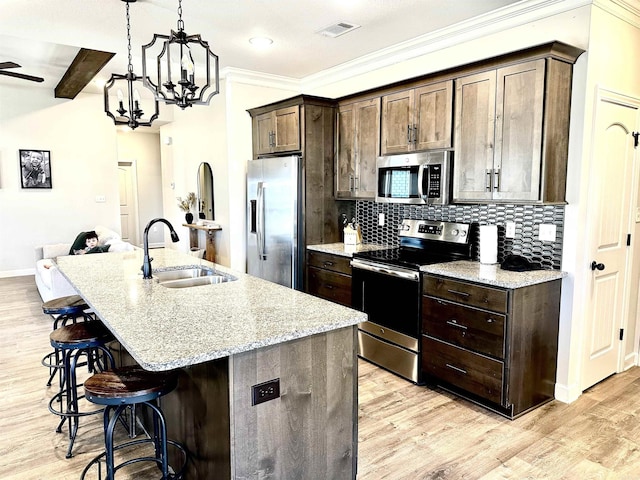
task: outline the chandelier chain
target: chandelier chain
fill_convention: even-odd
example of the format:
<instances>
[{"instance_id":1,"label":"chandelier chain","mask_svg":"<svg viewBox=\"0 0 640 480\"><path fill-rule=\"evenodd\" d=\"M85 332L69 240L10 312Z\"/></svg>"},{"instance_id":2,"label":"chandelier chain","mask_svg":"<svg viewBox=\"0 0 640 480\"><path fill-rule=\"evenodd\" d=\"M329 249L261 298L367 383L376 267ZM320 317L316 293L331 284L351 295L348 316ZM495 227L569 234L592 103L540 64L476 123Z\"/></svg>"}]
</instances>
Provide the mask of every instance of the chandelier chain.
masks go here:
<instances>
[{"instance_id":1,"label":"chandelier chain","mask_svg":"<svg viewBox=\"0 0 640 480\"><path fill-rule=\"evenodd\" d=\"M179 32L184 30L184 23L182 19L182 0L179 0L178 3L178 16L179 16L177 24Z\"/></svg>"},{"instance_id":2,"label":"chandelier chain","mask_svg":"<svg viewBox=\"0 0 640 480\"><path fill-rule=\"evenodd\" d=\"M127 32L128 54L128 71L129 73L133 73L132 59L131 46L130 21L129 4L129 2L126 2L126 10Z\"/></svg>"}]
</instances>

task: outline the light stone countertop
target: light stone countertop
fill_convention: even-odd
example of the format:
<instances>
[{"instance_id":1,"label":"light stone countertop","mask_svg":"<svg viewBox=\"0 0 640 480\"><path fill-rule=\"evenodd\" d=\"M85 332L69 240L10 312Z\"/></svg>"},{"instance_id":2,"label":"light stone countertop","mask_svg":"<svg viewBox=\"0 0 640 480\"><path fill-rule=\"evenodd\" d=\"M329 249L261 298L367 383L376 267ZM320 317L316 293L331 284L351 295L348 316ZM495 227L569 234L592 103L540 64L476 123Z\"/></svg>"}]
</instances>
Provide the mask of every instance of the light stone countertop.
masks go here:
<instances>
[{"instance_id":1,"label":"light stone countertop","mask_svg":"<svg viewBox=\"0 0 640 480\"><path fill-rule=\"evenodd\" d=\"M360 252L393 248L393 247L387 245L367 244L362 244L353 246L338 242L340 243L325 244L307 245L307 250L315 251L347 257L353 257L353 253Z\"/></svg>"},{"instance_id":2,"label":"light stone countertop","mask_svg":"<svg viewBox=\"0 0 640 480\"><path fill-rule=\"evenodd\" d=\"M453 262L429 265L421 267L422 272L446 276L456 279L466 280L489 285L513 289L550 281L565 277L568 273L557 270L539 270L523 272L518 272L502 270L498 264L490 265L485 265L475 261L455 261Z\"/></svg>"},{"instance_id":3,"label":"light stone countertop","mask_svg":"<svg viewBox=\"0 0 640 480\"><path fill-rule=\"evenodd\" d=\"M151 249L152 269L183 265L205 265L237 277L237 281L187 288L173 289L162 286L154 279L144 280L140 270L143 260L143 251L57 257L59 269L138 363L147 370L162 371L196 364L324 332L355 325L367 319L366 314L292 289L229 269L171 249Z\"/></svg>"}]
</instances>

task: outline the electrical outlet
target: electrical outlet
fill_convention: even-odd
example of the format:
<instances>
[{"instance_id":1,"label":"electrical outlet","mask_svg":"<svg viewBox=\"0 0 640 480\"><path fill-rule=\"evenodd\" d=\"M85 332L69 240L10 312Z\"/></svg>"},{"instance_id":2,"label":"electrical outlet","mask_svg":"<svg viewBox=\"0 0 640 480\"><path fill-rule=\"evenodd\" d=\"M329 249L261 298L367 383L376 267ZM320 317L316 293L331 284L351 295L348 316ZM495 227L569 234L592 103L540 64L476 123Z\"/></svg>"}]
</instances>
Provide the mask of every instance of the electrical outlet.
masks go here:
<instances>
[{"instance_id":1,"label":"electrical outlet","mask_svg":"<svg viewBox=\"0 0 640 480\"><path fill-rule=\"evenodd\" d=\"M274 399L280 397L280 382L279 378L259 384L251 386L252 392L252 405L257 405Z\"/></svg>"},{"instance_id":2,"label":"electrical outlet","mask_svg":"<svg viewBox=\"0 0 640 480\"><path fill-rule=\"evenodd\" d=\"M106 202L106 197L103 195L96 195L95 198L95 202L98 203L102 203Z\"/></svg>"},{"instance_id":3,"label":"electrical outlet","mask_svg":"<svg viewBox=\"0 0 640 480\"><path fill-rule=\"evenodd\" d=\"M636 207L635 216L635 221L636 223L640 223L640 207Z\"/></svg>"},{"instance_id":4,"label":"electrical outlet","mask_svg":"<svg viewBox=\"0 0 640 480\"><path fill-rule=\"evenodd\" d=\"M505 223L505 237L508 238L515 238L516 234L516 223L514 222L509 221Z\"/></svg>"},{"instance_id":5,"label":"electrical outlet","mask_svg":"<svg viewBox=\"0 0 640 480\"><path fill-rule=\"evenodd\" d=\"M556 242L556 225L552 224L539 224L539 241L547 241Z\"/></svg>"}]
</instances>

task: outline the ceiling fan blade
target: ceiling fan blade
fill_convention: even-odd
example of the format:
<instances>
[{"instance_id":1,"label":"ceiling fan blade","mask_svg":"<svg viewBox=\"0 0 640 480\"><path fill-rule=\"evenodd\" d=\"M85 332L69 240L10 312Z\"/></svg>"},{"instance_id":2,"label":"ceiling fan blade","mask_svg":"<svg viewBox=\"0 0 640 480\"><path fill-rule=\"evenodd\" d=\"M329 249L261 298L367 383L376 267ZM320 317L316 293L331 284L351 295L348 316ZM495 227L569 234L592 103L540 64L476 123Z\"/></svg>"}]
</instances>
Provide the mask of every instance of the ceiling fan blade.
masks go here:
<instances>
[{"instance_id":1,"label":"ceiling fan blade","mask_svg":"<svg viewBox=\"0 0 640 480\"><path fill-rule=\"evenodd\" d=\"M0 69L0 75L10 76L13 77L31 81L38 82L43 82L44 80L43 78L19 73L2 71Z\"/></svg>"},{"instance_id":2,"label":"ceiling fan blade","mask_svg":"<svg viewBox=\"0 0 640 480\"><path fill-rule=\"evenodd\" d=\"M14 62L7 61L9 62L0 62L0 69L13 68L19 68L20 66L20 65Z\"/></svg>"}]
</instances>

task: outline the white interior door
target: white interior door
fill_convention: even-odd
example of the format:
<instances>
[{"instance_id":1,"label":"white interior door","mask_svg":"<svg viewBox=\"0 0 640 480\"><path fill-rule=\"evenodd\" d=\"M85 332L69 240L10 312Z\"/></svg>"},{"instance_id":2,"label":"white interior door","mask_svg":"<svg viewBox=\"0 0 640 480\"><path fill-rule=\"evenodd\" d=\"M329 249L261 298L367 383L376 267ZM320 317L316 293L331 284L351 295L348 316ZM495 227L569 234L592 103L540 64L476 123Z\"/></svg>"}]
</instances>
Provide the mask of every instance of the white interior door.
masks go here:
<instances>
[{"instance_id":1,"label":"white interior door","mask_svg":"<svg viewBox=\"0 0 640 480\"><path fill-rule=\"evenodd\" d=\"M135 245L139 245L138 236L137 191L135 176L134 166L133 162L118 162L118 169L120 206L120 215L122 239Z\"/></svg>"},{"instance_id":2,"label":"white interior door","mask_svg":"<svg viewBox=\"0 0 640 480\"><path fill-rule=\"evenodd\" d=\"M625 306L628 281L629 249L626 236L631 232L631 200L634 172L634 150L632 132L636 124L637 106L627 104L615 95L600 92L595 114L594 146L589 191L589 209L591 221L589 229L592 257L585 267L590 269L592 277L585 315L585 330L581 385L582 390L619 371L622 343L619 338L621 329L625 324Z\"/></svg>"}]
</instances>

